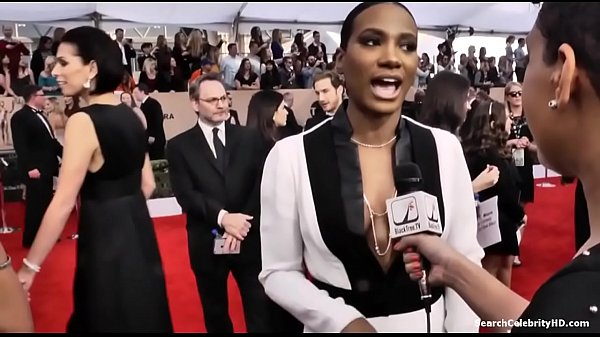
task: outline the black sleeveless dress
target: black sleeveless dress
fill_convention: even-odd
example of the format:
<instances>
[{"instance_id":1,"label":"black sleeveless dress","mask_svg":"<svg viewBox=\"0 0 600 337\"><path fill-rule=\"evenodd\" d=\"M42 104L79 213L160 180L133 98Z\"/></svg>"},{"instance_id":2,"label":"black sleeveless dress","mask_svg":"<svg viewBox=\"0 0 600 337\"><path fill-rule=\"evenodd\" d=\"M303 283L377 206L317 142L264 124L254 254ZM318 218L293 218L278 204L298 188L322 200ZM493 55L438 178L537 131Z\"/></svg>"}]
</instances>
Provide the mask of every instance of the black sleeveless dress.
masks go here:
<instances>
[{"instance_id":1,"label":"black sleeveless dress","mask_svg":"<svg viewBox=\"0 0 600 337\"><path fill-rule=\"evenodd\" d=\"M173 332L167 298L165 282L161 259L152 221L141 188L141 173L147 148L145 131L139 119L129 107L123 104L117 106L107 105L94 105L80 109L88 114L93 122L105 162L99 171L94 173L88 172L80 192L81 204L76 268L74 284L74 311L67 327L68 332Z\"/></svg>"},{"instance_id":2,"label":"black sleeveless dress","mask_svg":"<svg viewBox=\"0 0 600 337\"><path fill-rule=\"evenodd\" d=\"M534 193L535 191L533 169L534 163L534 157L531 151L524 151L524 166L520 166L516 167L520 177L519 185L521 193L520 200L523 203L530 203L534 202ZM519 139L522 137L528 137L530 142L534 142L533 134L531 132L529 128L525 117L514 117L511 131L509 136L509 140L515 139Z\"/></svg>"}]
</instances>

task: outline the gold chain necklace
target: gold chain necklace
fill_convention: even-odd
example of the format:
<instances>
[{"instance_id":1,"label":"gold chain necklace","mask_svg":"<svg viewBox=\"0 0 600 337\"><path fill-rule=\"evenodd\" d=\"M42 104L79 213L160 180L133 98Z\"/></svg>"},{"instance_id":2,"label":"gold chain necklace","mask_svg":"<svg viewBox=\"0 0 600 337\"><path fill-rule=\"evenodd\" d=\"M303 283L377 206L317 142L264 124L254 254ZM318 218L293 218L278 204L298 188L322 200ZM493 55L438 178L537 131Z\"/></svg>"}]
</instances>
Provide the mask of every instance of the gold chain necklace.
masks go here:
<instances>
[{"instance_id":1,"label":"gold chain necklace","mask_svg":"<svg viewBox=\"0 0 600 337\"><path fill-rule=\"evenodd\" d=\"M394 136L393 138L382 144L376 145L368 144L360 142L353 138L351 138L351 141L356 144L363 147L370 148L382 148L390 144L396 140L397 136Z\"/></svg>"}]
</instances>

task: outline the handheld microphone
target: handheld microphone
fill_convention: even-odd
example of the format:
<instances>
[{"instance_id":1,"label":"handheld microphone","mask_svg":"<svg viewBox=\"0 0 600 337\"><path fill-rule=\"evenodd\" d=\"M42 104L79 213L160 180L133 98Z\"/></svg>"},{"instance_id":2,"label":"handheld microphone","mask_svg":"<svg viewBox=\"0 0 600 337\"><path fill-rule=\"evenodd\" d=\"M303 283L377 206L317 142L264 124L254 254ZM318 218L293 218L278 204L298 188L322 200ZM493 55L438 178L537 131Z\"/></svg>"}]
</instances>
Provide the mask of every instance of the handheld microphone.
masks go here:
<instances>
[{"instance_id":1,"label":"handheld microphone","mask_svg":"<svg viewBox=\"0 0 600 337\"><path fill-rule=\"evenodd\" d=\"M391 239L393 239L419 233L428 232L441 235L442 231L438 206L437 197L422 191L423 187L421 173L419 167L413 163L406 163L398 166L394 173L395 184L399 196L386 201L386 205L388 210L388 219Z\"/></svg>"},{"instance_id":2,"label":"handheld microphone","mask_svg":"<svg viewBox=\"0 0 600 337\"><path fill-rule=\"evenodd\" d=\"M388 213L389 232L392 239L396 239L410 235L421 233L430 233L441 236L442 232L437 197L429 194L423 191L423 181L420 169L415 163L404 163L397 166L394 172L395 185L399 196L386 201ZM421 265L422 272L422 276L418 282L421 298L425 303L425 308L427 316L427 328L430 333L431 292L427 278L427 270Z\"/></svg>"}]
</instances>

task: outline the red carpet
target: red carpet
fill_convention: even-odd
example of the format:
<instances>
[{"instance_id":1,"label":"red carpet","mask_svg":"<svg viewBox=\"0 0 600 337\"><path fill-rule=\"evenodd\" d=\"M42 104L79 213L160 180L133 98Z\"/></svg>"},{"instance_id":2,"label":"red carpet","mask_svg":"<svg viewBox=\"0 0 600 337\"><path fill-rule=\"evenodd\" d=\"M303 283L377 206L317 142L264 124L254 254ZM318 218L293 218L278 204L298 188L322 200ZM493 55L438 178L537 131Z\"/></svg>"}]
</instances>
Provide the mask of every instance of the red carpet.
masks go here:
<instances>
[{"instance_id":1,"label":"red carpet","mask_svg":"<svg viewBox=\"0 0 600 337\"><path fill-rule=\"evenodd\" d=\"M548 189L536 188L536 203L528 208L529 223L524 234L521 259L523 265L513 270L513 288L528 299L543 282L570 259L574 253L573 214L574 186L559 186ZM187 250L187 241L183 216L155 219L156 228L163 260L174 327L176 332L205 332L203 316L193 274L190 268ZM57 244L44 265L42 273L38 275L31 292L31 303L37 332L63 332L72 309L71 292L74 268L75 241L67 239L75 230L75 217L72 217L65 231L61 242ZM230 312L236 332L244 332L245 328L240 297L234 281L230 278ZM20 247L21 231L13 234L0 235L0 240L15 262L15 268L20 267L25 251ZM17 203L6 206L9 225L20 227L23 223L23 204Z\"/></svg>"}]
</instances>

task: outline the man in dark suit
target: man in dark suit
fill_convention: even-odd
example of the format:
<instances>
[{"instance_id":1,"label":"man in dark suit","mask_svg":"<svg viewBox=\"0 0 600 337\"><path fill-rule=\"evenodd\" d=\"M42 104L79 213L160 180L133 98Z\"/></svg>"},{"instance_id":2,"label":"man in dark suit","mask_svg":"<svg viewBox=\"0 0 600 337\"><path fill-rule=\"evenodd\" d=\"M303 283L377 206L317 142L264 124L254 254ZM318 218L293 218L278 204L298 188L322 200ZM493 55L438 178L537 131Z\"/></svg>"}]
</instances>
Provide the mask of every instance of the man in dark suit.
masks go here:
<instances>
[{"instance_id":1,"label":"man in dark suit","mask_svg":"<svg viewBox=\"0 0 600 337\"><path fill-rule=\"evenodd\" d=\"M333 116L343 102L343 96L344 90L343 83L338 74L332 71L326 71L315 75L313 87L318 98L318 103L321 109L316 109L314 115L306 121L304 130L308 130L322 122L329 117Z\"/></svg>"},{"instance_id":2,"label":"man in dark suit","mask_svg":"<svg viewBox=\"0 0 600 337\"><path fill-rule=\"evenodd\" d=\"M11 129L15 151L17 155L19 169L24 176L26 187L26 198L25 225L22 242L23 247L30 248L35 238L45 212L51 201L53 194L53 177L58 176L59 166L59 157L62 157L62 146L56 138L49 122L42 112L45 100L44 94L41 87L36 86L27 86L23 91L26 105L14 114L11 120Z\"/></svg>"},{"instance_id":3,"label":"man in dark suit","mask_svg":"<svg viewBox=\"0 0 600 337\"><path fill-rule=\"evenodd\" d=\"M254 130L225 122L229 118L227 94L218 74L208 73L191 83L189 91L192 106L199 118L195 126L170 140L167 147L167 155L173 192L187 217L188 246L190 259L203 307L207 332L232 333L233 329L228 310L228 276L231 271L240 289L248 332L267 332L269 324L266 309L268 299L258 281L258 275L261 269L261 257L258 218L252 218L259 212L260 172L260 154L262 150L259 136ZM225 239L226 254L215 254L214 248L216 240L221 236ZM227 254L231 250L235 251L237 247L241 247L240 254Z\"/></svg>"},{"instance_id":4,"label":"man in dark suit","mask_svg":"<svg viewBox=\"0 0 600 337\"><path fill-rule=\"evenodd\" d=\"M239 118L239 116L237 110L233 109L232 110L233 104L231 94L230 92L227 92L227 94L229 110L230 117L227 119L227 123L238 125L241 125Z\"/></svg>"},{"instance_id":5,"label":"man in dark suit","mask_svg":"<svg viewBox=\"0 0 600 337\"><path fill-rule=\"evenodd\" d=\"M130 42L126 39L124 39L124 30L120 28L115 29L116 42L121 50L122 56L122 61L125 69L128 71L130 75L133 74L132 69L131 61L136 58L137 54L134 49L130 44Z\"/></svg>"},{"instance_id":6,"label":"man in dark suit","mask_svg":"<svg viewBox=\"0 0 600 337\"><path fill-rule=\"evenodd\" d=\"M313 43L312 43L307 47L308 51L307 56L315 56L319 60L319 56L321 52L323 56L322 60L326 64L328 63L327 52L325 44L320 41L320 33L317 31L313 31Z\"/></svg>"},{"instance_id":7,"label":"man in dark suit","mask_svg":"<svg viewBox=\"0 0 600 337\"><path fill-rule=\"evenodd\" d=\"M149 96L149 89L147 85L141 82L134 90L133 94L135 99L140 102L141 102L140 107L145 117L147 124L147 130L149 149L149 156L150 160L159 160L165 158L165 150L166 138L163 123L163 113L161 105L157 100Z\"/></svg>"}]
</instances>

